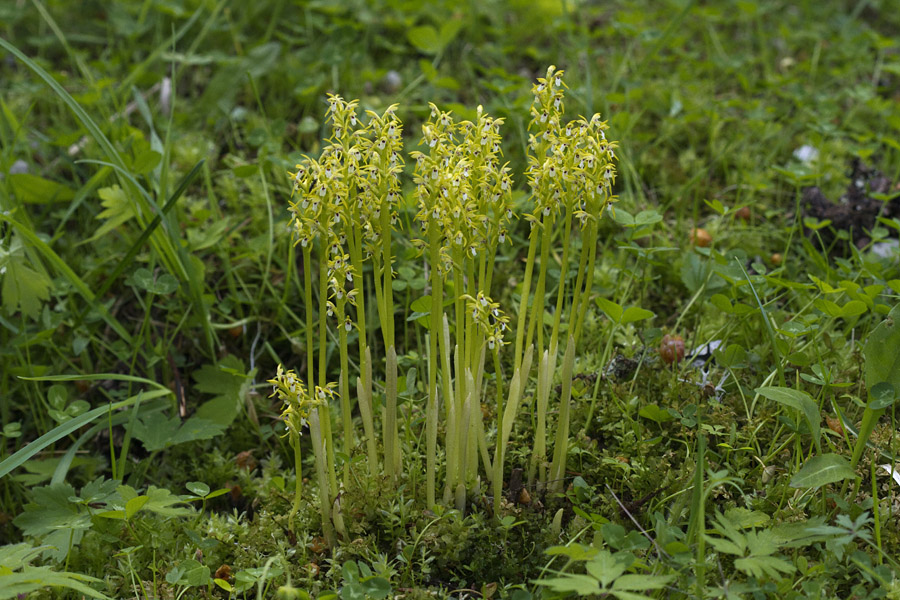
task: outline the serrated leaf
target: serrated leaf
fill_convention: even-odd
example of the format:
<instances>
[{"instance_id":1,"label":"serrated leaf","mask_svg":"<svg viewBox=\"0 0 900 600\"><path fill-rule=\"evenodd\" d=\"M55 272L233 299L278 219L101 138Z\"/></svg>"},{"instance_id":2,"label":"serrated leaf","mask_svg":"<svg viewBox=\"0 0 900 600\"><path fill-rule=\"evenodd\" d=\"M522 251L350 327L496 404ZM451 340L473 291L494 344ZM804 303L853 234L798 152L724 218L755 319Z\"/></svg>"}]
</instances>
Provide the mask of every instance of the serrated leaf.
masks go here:
<instances>
[{"instance_id":1,"label":"serrated leaf","mask_svg":"<svg viewBox=\"0 0 900 600\"><path fill-rule=\"evenodd\" d=\"M101 583L101 580L86 575L64 572L57 572L48 567L39 567L29 566L24 568L22 572L4 573L0 570L0 600L15 598L23 598L30 593L49 587L59 587L71 589L85 596L105 600L111 600L109 597L89 587L86 583Z\"/></svg>"},{"instance_id":2,"label":"serrated leaf","mask_svg":"<svg viewBox=\"0 0 900 600\"><path fill-rule=\"evenodd\" d=\"M149 270L145 268L138 268L131 276L131 281L138 287L150 293L161 295L170 294L178 288L178 282L176 278L168 273L161 274L157 277Z\"/></svg>"},{"instance_id":3,"label":"serrated leaf","mask_svg":"<svg viewBox=\"0 0 900 600\"><path fill-rule=\"evenodd\" d=\"M832 453L814 457L806 462L797 474L790 480L790 486L796 488L806 488L819 487L847 479L854 478L856 475L849 462L845 457Z\"/></svg>"},{"instance_id":4,"label":"serrated leaf","mask_svg":"<svg viewBox=\"0 0 900 600\"><path fill-rule=\"evenodd\" d=\"M627 574L617 578L613 585L612 589L617 591L622 590L641 591L655 589L661 589L667 585L675 576L658 576L642 574Z\"/></svg>"},{"instance_id":5,"label":"serrated leaf","mask_svg":"<svg viewBox=\"0 0 900 600\"><path fill-rule=\"evenodd\" d=\"M708 543L712 545L718 552L741 556L744 554L744 547L743 547L728 539L709 536L705 535L704 537Z\"/></svg>"},{"instance_id":6,"label":"serrated leaf","mask_svg":"<svg viewBox=\"0 0 900 600\"><path fill-rule=\"evenodd\" d=\"M601 593L601 588L598 581L591 576L579 574L565 574L562 577L533 580L532 583L545 586L557 592L572 592L582 596L595 595Z\"/></svg>"},{"instance_id":7,"label":"serrated leaf","mask_svg":"<svg viewBox=\"0 0 900 600\"><path fill-rule=\"evenodd\" d=\"M79 498L70 484L60 483L32 489L32 502L25 505L24 511L13 520L14 524L22 530L25 535L39 537L42 542L53 547L44 553L57 562L64 560L70 548L77 546L80 542L86 529L91 527L91 515L83 504L71 500Z\"/></svg>"},{"instance_id":8,"label":"serrated leaf","mask_svg":"<svg viewBox=\"0 0 900 600\"><path fill-rule=\"evenodd\" d=\"M752 556L744 558L735 559L735 567L747 574L761 579L767 576L774 580L780 580L783 574L793 573L797 569L790 563L784 559L771 556Z\"/></svg>"},{"instance_id":9,"label":"serrated leaf","mask_svg":"<svg viewBox=\"0 0 900 600\"><path fill-rule=\"evenodd\" d=\"M223 433L227 427L213 421L195 416L182 423L177 414L170 418L161 413L152 413L137 420L132 427L132 435L143 443L146 449L151 452L164 449L179 444L192 441L210 439Z\"/></svg>"},{"instance_id":10,"label":"serrated leaf","mask_svg":"<svg viewBox=\"0 0 900 600\"><path fill-rule=\"evenodd\" d=\"M20 309L25 316L35 320L40 313L43 304L49 297L51 282L47 275L35 269L26 255L19 236L15 236L10 243L9 249L4 249L0 244L0 276L2 280L2 300L5 311L11 315Z\"/></svg>"},{"instance_id":11,"label":"serrated leaf","mask_svg":"<svg viewBox=\"0 0 900 600\"><path fill-rule=\"evenodd\" d=\"M104 208L95 218L105 221L88 241L90 242L100 238L131 219L135 216L133 205L129 200L126 193L118 184L112 186L99 189L98 195Z\"/></svg>"},{"instance_id":12,"label":"serrated leaf","mask_svg":"<svg viewBox=\"0 0 900 600\"><path fill-rule=\"evenodd\" d=\"M738 507L733 507L725 511L724 516L737 527L741 528L760 527L766 525L771 519L767 514L761 511Z\"/></svg>"},{"instance_id":13,"label":"serrated leaf","mask_svg":"<svg viewBox=\"0 0 900 600\"><path fill-rule=\"evenodd\" d=\"M774 386L757 388L756 392L764 397L795 409L802 413L807 421L814 439L817 449L821 450L820 443L820 416L818 406L807 393L790 388Z\"/></svg>"}]
</instances>

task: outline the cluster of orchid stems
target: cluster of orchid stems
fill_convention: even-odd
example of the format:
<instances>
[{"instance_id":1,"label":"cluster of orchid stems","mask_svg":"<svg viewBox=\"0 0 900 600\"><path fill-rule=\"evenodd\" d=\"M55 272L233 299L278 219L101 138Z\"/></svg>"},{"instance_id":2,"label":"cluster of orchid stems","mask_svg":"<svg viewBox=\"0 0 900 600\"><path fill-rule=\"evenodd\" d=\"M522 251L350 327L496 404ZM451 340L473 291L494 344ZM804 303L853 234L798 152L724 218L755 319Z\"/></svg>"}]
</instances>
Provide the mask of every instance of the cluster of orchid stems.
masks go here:
<instances>
[{"instance_id":1,"label":"cluster of orchid stems","mask_svg":"<svg viewBox=\"0 0 900 600\"><path fill-rule=\"evenodd\" d=\"M426 502L431 509L438 504L439 451L444 451L442 502L464 510L467 493L479 486L483 476L492 486L495 514L500 514L506 448L529 378L535 348L539 359L534 403L535 437L528 484L556 491L562 485L568 445L569 407L576 346L589 302L600 216L611 201L616 143L605 140L606 123L597 115L563 123L563 72L552 67L535 83L527 176L534 207L523 215L531 227L517 316L511 376L504 382L501 357L510 319L490 297L498 246L513 243L509 232L517 216L512 201L513 180L500 152L502 119L492 118L479 105L474 121L459 121L434 105L422 131L422 151L413 151L417 233L409 234L425 260L430 293L427 342L428 376L425 412ZM345 533L340 508L340 485L350 485L350 457L364 438L369 476L381 474L395 485L403 474L397 402L398 385L392 277L393 241L401 196L402 126L392 105L381 116L367 110L363 125L356 103L329 95L328 120L333 131L318 160L306 158L292 173L291 227L302 252L306 347L306 386L294 372L278 368L273 395L285 402L283 416L295 455L297 484L291 522L300 502L300 431L309 423L318 481L320 508L326 540ZM562 362L562 388L552 462L547 463L547 415L561 332L567 333ZM366 313L374 296L385 364L383 402L374 399L372 345ZM553 250L562 245L561 274L553 311L547 311L547 272ZM337 384L328 381L328 331L337 330L340 366ZM482 406L490 403L485 366L489 358L493 376L496 422L485 425ZM331 424L342 425L343 472L338 480ZM356 330L358 371L351 394L349 336ZM353 397L362 423L361 436L354 426ZM376 433L374 407L381 404L381 429ZM318 274L318 306L313 303L313 275ZM331 404L339 400L340 420L331 415ZM368 261L374 277L362 277ZM491 432L494 436L493 457L488 446Z\"/></svg>"}]
</instances>

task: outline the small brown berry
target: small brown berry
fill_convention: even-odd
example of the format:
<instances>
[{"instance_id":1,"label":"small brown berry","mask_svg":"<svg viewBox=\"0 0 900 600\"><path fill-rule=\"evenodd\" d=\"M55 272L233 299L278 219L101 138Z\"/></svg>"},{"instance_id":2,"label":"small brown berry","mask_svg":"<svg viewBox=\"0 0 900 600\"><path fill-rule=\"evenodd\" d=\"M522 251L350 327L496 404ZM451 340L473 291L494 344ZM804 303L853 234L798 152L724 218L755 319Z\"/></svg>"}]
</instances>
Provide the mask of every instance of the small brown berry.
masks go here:
<instances>
[{"instance_id":1,"label":"small brown berry","mask_svg":"<svg viewBox=\"0 0 900 600\"><path fill-rule=\"evenodd\" d=\"M744 206L735 211L735 214L737 217L745 222L749 222L751 218L751 211L748 206Z\"/></svg>"},{"instance_id":2,"label":"small brown berry","mask_svg":"<svg viewBox=\"0 0 900 600\"><path fill-rule=\"evenodd\" d=\"M776 266L780 266L782 264L783 258L782 254L778 253L773 253L770 258L771 263Z\"/></svg>"},{"instance_id":3,"label":"small brown berry","mask_svg":"<svg viewBox=\"0 0 900 600\"><path fill-rule=\"evenodd\" d=\"M707 230L700 228L693 228L690 233L690 238L691 244L700 247L709 247L712 242L712 237Z\"/></svg>"},{"instance_id":4,"label":"small brown berry","mask_svg":"<svg viewBox=\"0 0 900 600\"><path fill-rule=\"evenodd\" d=\"M660 357L667 364L677 363L684 359L685 351L683 338L680 336L666 334L662 339L659 350Z\"/></svg>"}]
</instances>

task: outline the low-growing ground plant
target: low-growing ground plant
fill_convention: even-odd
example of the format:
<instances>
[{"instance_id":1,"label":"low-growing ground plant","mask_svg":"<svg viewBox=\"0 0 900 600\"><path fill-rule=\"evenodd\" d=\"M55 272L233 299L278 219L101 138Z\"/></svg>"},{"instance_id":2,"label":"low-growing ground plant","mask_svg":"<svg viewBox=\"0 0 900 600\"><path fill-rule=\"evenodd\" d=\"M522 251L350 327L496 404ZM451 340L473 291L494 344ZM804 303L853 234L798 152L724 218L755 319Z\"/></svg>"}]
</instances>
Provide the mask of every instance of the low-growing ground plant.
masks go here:
<instances>
[{"instance_id":1,"label":"low-growing ground plant","mask_svg":"<svg viewBox=\"0 0 900 600\"><path fill-rule=\"evenodd\" d=\"M0 320L0 598L672 598L889 598L898 596L898 340L900 151L893 137L898 121L897 13L888 2L792 4L780 2L485 3L462 10L453 3L291 3L263 0L236 9L225 1L88 4L37 0L0 6Z\"/></svg>"}]
</instances>

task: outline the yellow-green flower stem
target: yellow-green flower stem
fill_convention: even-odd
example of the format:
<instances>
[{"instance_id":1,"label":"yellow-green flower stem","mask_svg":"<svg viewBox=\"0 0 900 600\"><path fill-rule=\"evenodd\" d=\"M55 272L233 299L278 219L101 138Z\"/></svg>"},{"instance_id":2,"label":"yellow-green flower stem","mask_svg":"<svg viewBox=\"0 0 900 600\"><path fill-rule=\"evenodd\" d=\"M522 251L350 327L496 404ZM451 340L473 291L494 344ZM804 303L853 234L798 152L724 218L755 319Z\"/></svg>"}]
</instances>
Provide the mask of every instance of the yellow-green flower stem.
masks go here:
<instances>
[{"instance_id":1,"label":"yellow-green flower stem","mask_svg":"<svg viewBox=\"0 0 900 600\"><path fill-rule=\"evenodd\" d=\"M560 276L555 313L552 331L551 335L550 348L557 348L558 344L558 337L564 300L566 295L566 284L568 272L568 266L570 250L570 240L572 225L572 211L567 207L564 219L563 248L563 253L560 268ZM571 332L571 326L573 323L573 319L569 318L568 323Z\"/></svg>"},{"instance_id":2,"label":"yellow-green flower stem","mask_svg":"<svg viewBox=\"0 0 900 600\"><path fill-rule=\"evenodd\" d=\"M295 532L293 521L295 516L299 510L302 496L302 459L300 439L299 433L292 430L289 433L289 442L294 451L295 481L295 492L288 518L288 529Z\"/></svg>"},{"instance_id":3,"label":"yellow-green flower stem","mask_svg":"<svg viewBox=\"0 0 900 600\"><path fill-rule=\"evenodd\" d=\"M362 231L359 226L360 216L357 206L357 198L355 193L348 199L343 221L353 272L353 286L357 293L356 309L360 371L358 388L363 392L358 394L358 401L362 403L368 402L368 405L360 404L360 409L366 441L368 469L369 476L374 476L378 471L378 459L373 414L370 400L372 393L371 362L371 354L368 348L367 323L365 306L366 298L362 251L363 244Z\"/></svg>"},{"instance_id":4,"label":"yellow-green flower stem","mask_svg":"<svg viewBox=\"0 0 900 600\"><path fill-rule=\"evenodd\" d=\"M328 246L323 238L320 246L319 285L319 322L318 339L319 343L318 356L318 387L325 388L327 384L327 270L324 266ZM324 402L318 408L323 445L326 455L326 462L328 469L328 486L325 493L330 503L337 494L338 487L336 473L331 420L331 411L329 402Z\"/></svg>"},{"instance_id":5,"label":"yellow-green flower stem","mask_svg":"<svg viewBox=\"0 0 900 600\"><path fill-rule=\"evenodd\" d=\"M539 224L542 229L540 263L539 275L532 305L525 345L529 346L532 342L535 329L537 330L537 338L536 347L539 353L543 350L543 321L546 275L549 264L549 255L552 239L552 230L555 214L551 211Z\"/></svg>"},{"instance_id":6,"label":"yellow-green flower stem","mask_svg":"<svg viewBox=\"0 0 900 600\"><path fill-rule=\"evenodd\" d=\"M430 279L432 301L430 318L429 351L429 381L428 404L426 408L426 504L429 509L433 509L436 503L436 470L438 403L437 391L438 351L443 312L443 281L439 270L440 258L440 234L437 224L434 220L428 220L427 233L429 247ZM449 376L445 373L444 380ZM444 399L450 398L445 394Z\"/></svg>"},{"instance_id":7,"label":"yellow-green flower stem","mask_svg":"<svg viewBox=\"0 0 900 600\"><path fill-rule=\"evenodd\" d=\"M382 297L383 307L381 311L383 315L382 326L387 359L384 436L383 440L385 456L385 472L390 480L396 482L398 477L401 458L400 454L397 412L397 361L394 338L392 287L391 218L391 207L386 201L381 210L382 269L383 273Z\"/></svg>"},{"instance_id":8,"label":"yellow-green flower stem","mask_svg":"<svg viewBox=\"0 0 900 600\"><path fill-rule=\"evenodd\" d=\"M281 364L277 370L276 377L268 381L273 385L273 392L270 397L276 397L283 402L284 407L281 415L288 433L289 441L294 453L295 477L295 492L288 518L289 529L293 531L293 521L301 503L302 493L302 459L300 439L301 432L312 407L315 405L315 401L309 397L301 381L292 370L284 372Z\"/></svg>"},{"instance_id":9,"label":"yellow-green flower stem","mask_svg":"<svg viewBox=\"0 0 900 600\"><path fill-rule=\"evenodd\" d=\"M588 221L586 234L582 238L582 250L578 274L575 286L573 302L576 314L575 327L570 330L577 343L579 339L590 297L593 281L597 239L598 235L598 219L593 218Z\"/></svg>"},{"instance_id":10,"label":"yellow-green flower stem","mask_svg":"<svg viewBox=\"0 0 900 600\"><path fill-rule=\"evenodd\" d=\"M345 487L349 485L350 467L350 460L353 444L353 426L350 402L349 377L349 360L347 346L347 331L345 325L345 313L346 295L336 300L336 313L338 325L339 341L340 366L339 387L343 429L345 462L343 468L343 483Z\"/></svg>"},{"instance_id":11,"label":"yellow-green flower stem","mask_svg":"<svg viewBox=\"0 0 900 600\"><path fill-rule=\"evenodd\" d=\"M536 252L540 235L537 227L533 226L530 232L529 239L529 247L526 262L525 273L522 288L517 319L517 330L514 351L514 369L517 370L521 366L523 357L523 345L526 328L528 302L530 298L531 290L531 282L533 275Z\"/></svg>"},{"instance_id":12,"label":"yellow-green flower stem","mask_svg":"<svg viewBox=\"0 0 900 600\"><path fill-rule=\"evenodd\" d=\"M319 449L314 453L319 490L320 512L322 522L323 534L329 547L333 547L336 541L331 520L331 508L332 504L329 491L329 480L326 470L326 453L324 449L323 433L320 424L320 412L314 411L310 418L310 430L314 447Z\"/></svg>"}]
</instances>

